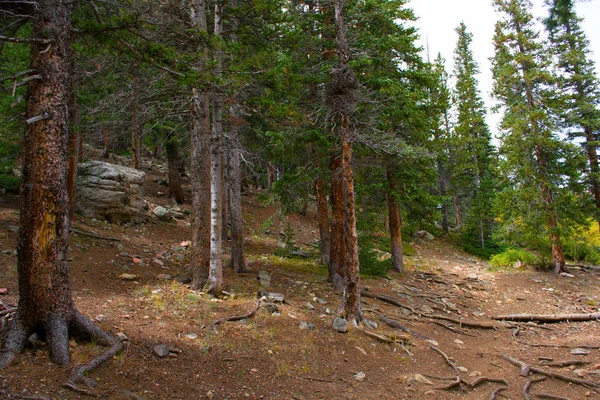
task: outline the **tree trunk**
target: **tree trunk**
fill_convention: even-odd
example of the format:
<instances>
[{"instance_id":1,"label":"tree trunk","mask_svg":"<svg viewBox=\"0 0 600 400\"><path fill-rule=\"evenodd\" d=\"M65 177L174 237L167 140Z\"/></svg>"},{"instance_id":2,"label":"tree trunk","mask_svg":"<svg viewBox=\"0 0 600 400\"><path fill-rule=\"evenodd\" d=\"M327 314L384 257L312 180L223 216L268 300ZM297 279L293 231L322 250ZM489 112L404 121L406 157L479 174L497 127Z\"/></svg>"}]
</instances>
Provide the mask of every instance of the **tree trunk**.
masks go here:
<instances>
[{"instance_id":1,"label":"tree trunk","mask_svg":"<svg viewBox=\"0 0 600 400\"><path fill-rule=\"evenodd\" d=\"M102 158L104 159L108 159L110 155L111 140L110 133L106 124L101 124L98 129L102 135L103 143L104 148L103 146Z\"/></svg>"},{"instance_id":2,"label":"tree trunk","mask_svg":"<svg viewBox=\"0 0 600 400\"><path fill-rule=\"evenodd\" d=\"M391 243L392 265L393 269L399 272L403 272L403 249L401 233L401 226L402 222L399 203L397 199L397 186L396 179L392 167L388 166L386 171L388 183L390 188L390 192L387 197L389 223Z\"/></svg>"},{"instance_id":3,"label":"tree trunk","mask_svg":"<svg viewBox=\"0 0 600 400\"><path fill-rule=\"evenodd\" d=\"M179 146L175 138L169 138L166 144L168 166L169 188L169 194L173 202L177 204L184 204L184 194L180 179L179 166L181 162L180 157Z\"/></svg>"},{"instance_id":4,"label":"tree trunk","mask_svg":"<svg viewBox=\"0 0 600 400\"><path fill-rule=\"evenodd\" d=\"M80 142L79 129L79 110L77 106L75 91L73 87L75 83L72 79L70 91L69 114L70 129L69 133L67 179L67 187L69 202L69 219L72 219L76 205L76 192L77 170L79 155Z\"/></svg>"},{"instance_id":5,"label":"tree trunk","mask_svg":"<svg viewBox=\"0 0 600 400\"><path fill-rule=\"evenodd\" d=\"M161 134L155 132L154 136L155 146L153 154L154 159L162 159L163 155L163 138Z\"/></svg>"},{"instance_id":6,"label":"tree trunk","mask_svg":"<svg viewBox=\"0 0 600 400\"><path fill-rule=\"evenodd\" d=\"M0 357L0 367L8 365L23 348L28 337L35 332L46 338L51 360L59 364L69 363L69 333L82 334L106 344L112 344L116 340L94 325L75 308L71 294L67 256L70 220L67 186L67 159L69 143L68 108L70 93L69 80L71 64L70 43L72 2L63 0L38 1L33 22L33 37L53 39L52 47L39 43L32 43L30 57L31 69L35 69L43 78L30 84L27 96L27 119L42 116L41 120L27 124L23 146L23 179L20 208L20 228L18 242L18 265L19 298L17 311L6 332Z\"/></svg>"},{"instance_id":7,"label":"tree trunk","mask_svg":"<svg viewBox=\"0 0 600 400\"><path fill-rule=\"evenodd\" d=\"M233 270L238 273L246 272L244 249L242 193L242 183L240 163L240 142L239 144L240 129L239 106L234 102L231 107L231 115L230 146L229 167L230 177L229 181L230 191L230 200L231 242L232 247L231 254L231 259Z\"/></svg>"},{"instance_id":8,"label":"tree trunk","mask_svg":"<svg viewBox=\"0 0 600 400\"><path fill-rule=\"evenodd\" d=\"M329 266L330 254L330 232L326 193L323 180L319 175L315 182L315 191L317 203L317 210L319 230L321 246L321 252L322 264ZM329 278L331 283L333 277L331 275Z\"/></svg>"},{"instance_id":9,"label":"tree trunk","mask_svg":"<svg viewBox=\"0 0 600 400\"><path fill-rule=\"evenodd\" d=\"M141 141L142 131L138 115L139 103L139 65L135 61L131 68L132 90L132 107L131 111L132 115L131 128L132 161L132 166L136 169L141 169Z\"/></svg>"},{"instance_id":10,"label":"tree trunk","mask_svg":"<svg viewBox=\"0 0 600 400\"><path fill-rule=\"evenodd\" d=\"M589 126L585 126L584 131L586 139L585 147L587 152L590 169L590 180L591 190L594 198L596 210L598 214L596 217L600 232L600 169L597 152L597 142L593 131Z\"/></svg>"},{"instance_id":11,"label":"tree trunk","mask_svg":"<svg viewBox=\"0 0 600 400\"><path fill-rule=\"evenodd\" d=\"M441 160L438 160L439 189L442 202L441 206L442 220L442 228L445 233L449 233L448 214L448 208L446 196L447 195L446 180L446 176L443 163Z\"/></svg>"},{"instance_id":12,"label":"tree trunk","mask_svg":"<svg viewBox=\"0 0 600 400\"><path fill-rule=\"evenodd\" d=\"M230 180L228 167L229 163L228 151L225 145L221 152L222 156L221 158L222 182L222 215L221 219L222 223L222 230L221 228L222 235L221 237L223 242L226 242L229 238L229 207L230 189L229 180Z\"/></svg>"},{"instance_id":13,"label":"tree trunk","mask_svg":"<svg viewBox=\"0 0 600 400\"><path fill-rule=\"evenodd\" d=\"M459 197L455 196L453 200L454 204L455 216L455 222L456 224L454 230L458 231L462 229L463 223L462 218L462 214L460 208L460 204Z\"/></svg>"},{"instance_id":14,"label":"tree trunk","mask_svg":"<svg viewBox=\"0 0 600 400\"><path fill-rule=\"evenodd\" d=\"M211 179L210 202L211 209L210 216L210 255L208 280L205 289L209 292L214 294L218 293L222 290L223 282L222 259L222 202L223 198L222 161L222 104L220 100L213 101L213 135L211 141Z\"/></svg>"},{"instance_id":15,"label":"tree trunk","mask_svg":"<svg viewBox=\"0 0 600 400\"><path fill-rule=\"evenodd\" d=\"M334 288L341 291L344 287L345 267L345 259L346 253L344 235L344 225L343 182L341 164L342 158L338 155L331 158L330 168L332 172L330 182L331 190L330 199L332 212L332 216L330 236L330 254L328 267L329 273L328 281L332 283Z\"/></svg>"}]
</instances>

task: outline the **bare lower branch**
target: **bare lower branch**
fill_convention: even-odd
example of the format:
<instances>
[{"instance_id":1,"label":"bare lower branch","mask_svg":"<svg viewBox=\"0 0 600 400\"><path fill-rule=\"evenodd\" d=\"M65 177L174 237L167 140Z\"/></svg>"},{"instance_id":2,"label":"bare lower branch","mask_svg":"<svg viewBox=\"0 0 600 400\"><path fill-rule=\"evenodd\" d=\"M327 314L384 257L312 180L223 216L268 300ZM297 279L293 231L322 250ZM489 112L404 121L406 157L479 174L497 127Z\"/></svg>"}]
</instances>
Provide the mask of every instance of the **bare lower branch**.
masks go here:
<instances>
[{"instance_id":1,"label":"bare lower branch","mask_svg":"<svg viewBox=\"0 0 600 400\"><path fill-rule=\"evenodd\" d=\"M52 43L55 41L53 39L31 38L21 38L11 37L0 35L0 41L8 42L12 43L29 44L36 43L47 44Z\"/></svg>"},{"instance_id":2,"label":"bare lower branch","mask_svg":"<svg viewBox=\"0 0 600 400\"><path fill-rule=\"evenodd\" d=\"M30 74L37 71L34 69L27 69L29 70L22 71L13 75L6 77L4 77L0 78L0 83L7 81L14 80L18 79L19 78Z\"/></svg>"}]
</instances>

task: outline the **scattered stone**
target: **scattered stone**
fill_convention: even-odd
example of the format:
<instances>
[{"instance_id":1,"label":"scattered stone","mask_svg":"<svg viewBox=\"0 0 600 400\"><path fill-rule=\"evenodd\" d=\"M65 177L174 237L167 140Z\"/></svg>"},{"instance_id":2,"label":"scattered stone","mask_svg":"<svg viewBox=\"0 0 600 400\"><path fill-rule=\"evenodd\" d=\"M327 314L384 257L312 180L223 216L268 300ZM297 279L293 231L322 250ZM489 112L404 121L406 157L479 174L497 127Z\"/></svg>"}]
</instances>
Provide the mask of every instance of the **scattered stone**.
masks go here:
<instances>
[{"instance_id":1,"label":"scattered stone","mask_svg":"<svg viewBox=\"0 0 600 400\"><path fill-rule=\"evenodd\" d=\"M340 317L336 317L333 322L333 329L340 333L346 333L348 330L348 323L346 319Z\"/></svg>"},{"instance_id":2,"label":"scattered stone","mask_svg":"<svg viewBox=\"0 0 600 400\"><path fill-rule=\"evenodd\" d=\"M264 292L263 291L262 296L268 302L279 303L283 303L285 299L285 297L283 294L274 292Z\"/></svg>"},{"instance_id":3,"label":"scattered stone","mask_svg":"<svg viewBox=\"0 0 600 400\"><path fill-rule=\"evenodd\" d=\"M153 263L159 266L164 266L164 262L159 259L155 259L154 258Z\"/></svg>"},{"instance_id":4,"label":"scattered stone","mask_svg":"<svg viewBox=\"0 0 600 400\"><path fill-rule=\"evenodd\" d=\"M419 383L430 385L434 385L432 384L434 383L424 376L420 374L415 374L414 379Z\"/></svg>"},{"instance_id":5,"label":"scattered stone","mask_svg":"<svg viewBox=\"0 0 600 400\"><path fill-rule=\"evenodd\" d=\"M559 274L561 275L560 276L569 278L573 278L576 276L574 275L569 273L563 272Z\"/></svg>"},{"instance_id":6,"label":"scattered stone","mask_svg":"<svg viewBox=\"0 0 600 400\"><path fill-rule=\"evenodd\" d=\"M176 261L184 261L185 257L185 255L183 254L176 254L175 257L174 257Z\"/></svg>"},{"instance_id":7,"label":"scattered stone","mask_svg":"<svg viewBox=\"0 0 600 400\"><path fill-rule=\"evenodd\" d=\"M471 371L473 372L469 373L469 377L473 377L480 376L483 374L479 371Z\"/></svg>"},{"instance_id":8,"label":"scattered stone","mask_svg":"<svg viewBox=\"0 0 600 400\"><path fill-rule=\"evenodd\" d=\"M0 288L0 295L4 295L8 294L8 288Z\"/></svg>"},{"instance_id":9,"label":"scattered stone","mask_svg":"<svg viewBox=\"0 0 600 400\"><path fill-rule=\"evenodd\" d=\"M575 348L570 351L570 354L575 355L588 355L592 353L588 350L583 348Z\"/></svg>"},{"instance_id":10,"label":"scattered stone","mask_svg":"<svg viewBox=\"0 0 600 400\"><path fill-rule=\"evenodd\" d=\"M268 302L263 305L263 308L269 312L270 314L279 312L279 308L278 307L275 303L269 302Z\"/></svg>"},{"instance_id":11,"label":"scattered stone","mask_svg":"<svg viewBox=\"0 0 600 400\"><path fill-rule=\"evenodd\" d=\"M132 281L137 279L137 276L133 274L129 274L125 273L120 275L119 274L119 278L126 281Z\"/></svg>"},{"instance_id":12,"label":"scattered stone","mask_svg":"<svg viewBox=\"0 0 600 400\"><path fill-rule=\"evenodd\" d=\"M160 220L165 222L171 220L171 215L169 211L165 208L161 206L158 206L152 210L152 213Z\"/></svg>"},{"instance_id":13,"label":"scattered stone","mask_svg":"<svg viewBox=\"0 0 600 400\"><path fill-rule=\"evenodd\" d=\"M417 232L416 231L415 237L418 239L431 241L432 240L435 238L432 234L424 230L422 230Z\"/></svg>"},{"instance_id":14,"label":"scattered stone","mask_svg":"<svg viewBox=\"0 0 600 400\"><path fill-rule=\"evenodd\" d=\"M123 333L122 332L118 332L116 335L117 339L122 342L127 341L128 341L128 337Z\"/></svg>"},{"instance_id":15,"label":"scattered stone","mask_svg":"<svg viewBox=\"0 0 600 400\"><path fill-rule=\"evenodd\" d=\"M454 342L459 345L461 345L465 343L459 339L455 339Z\"/></svg>"},{"instance_id":16,"label":"scattered stone","mask_svg":"<svg viewBox=\"0 0 600 400\"><path fill-rule=\"evenodd\" d=\"M310 252L300 249L299 249L291 252L291 256L292 255L304 258L308 258L312 257L312 254Z\"/></svg>"},{"instance_id":17,"label":"scattered stone","mask_svg":"<svg viewBox=\"0 0 600 400\"><path fill-rule=\"evenodd\" d=\"M163 358L168 356L170 352L169 350L169 346L168 346L164 344L159 344L154 346L153 351L158 357Z\"/></svg>"},{"instance_id":18,"label":"scattered stone","mask_svg":"<svg viewBox=\"0 0 600 400\"><path fill-rule=\"evenodd\" d=\"M169 280L171 279L171 275L167 274L158 274L157 277L157 279L165 281L163 280Z\"/></svg>"},{"instance_id":19,"label":"scattered stone","mask_svg":"<svg viewBox=\"0 0 600 400\"><path fill-rule=\"evenodd\" d=\"M467 373L468 371L468 369L466 367L462 366L458 366L457 369L459 371L462 373Z\"/></svg>"},{"instance_id":20,"label":"scattered stone","mask_svg":"<svg viewBox=\"0 0 600 400\"><path fill-rule=\"evenodd\" d=\"M129 257L129 253L127 252L122 252L118 254L120 255L119 256L125 257Z\"/></svg>"},{"instance_id":21,"label":"scattered stone","mask_svg":"<svg viewBox=\"0 0 600 400\"><path fill-rule=\"evenodd\" d=\"M184 336L188 339L193 340L197 339L198 335L194 333L189 333L191 334L187 334Z\"/></svg>"},{"instance_id":22,"label":"scattered stone","mask_svg":"<svg viewBox=\"0 0 600 400\"><path fill-rule=\"evenodd\" d=\"M132 262L137 265L143 264L143 261L140 259L136 257L132 256L131 259L132 257Z\"/></svg>"},{"instance_id":23,"label":"scattered stone","mask_svg":"<svg viewBox=\"0 0 600 400\"><path fill-rule=\"evenodd\" d=\"M466 279L471 280L475 280L473 281L479 280L479 279L478 275L474 273L471 273L466 276Z\"/></svg>"},{"instance_id":24,"label":"scattered stone","mask_svg":"<svg viewBox=\"0 0 600 400\"><path fill-rule=\"evenodd\" d=\"M267 273L266 271L261 271L263 270L259 271L258 276L259 282L261 286L267 288L270 286L271 278Z\"/></svg>"},{"instance_id":25,"label":"scattered stone","mask_svg":"<svg viewBox=\"0 0 600 400\"><path fill-rule=\"evenodd\" d=\"M317 327L312 323L309 323L302 321L300 324L300 329L303 330L313 330Z\"/></svg>"},{"instance_id":26,"label":"scattered stone","mask_svg":"<svg viewBox=\"0 0 600 400\"><path fill-rule=\"evenodd\" d=\"M329 315L333 315L333 312L330 308L326 308L325 313Z\"/></svg>"},{"instance_id":27,"label":"scattered stone","mask_svg":"<svg viewBox=\"0 0 600 400\"><path fill-rule=\"evenodd\" d=\"M313 306L310 302L306 304L306 308L309 310L313 310L315 309L314 304ZM1 291L0 293L1 295Z\"/></svg>"},{"instance_id":28,"label":"scattered stone","mask_svg":"<svg viewBox=\"0 0 600 400\"><path fill-rule=\"evenodd\" d=\"M362 382L365 378L366 376L364 372L359 372L353 375L354 379L360 382Z\"/></svg>"},{"instance_id":29,"label":"scattered stone","mask_svg":"<svg viewBox=\"0 0 600 400\"><path fill-rule=\"evenodd\" d=\"M327 304L327 301L323 299L319 298L316 298L316 301L320 304Z\"/></svg>"}]
</instances>

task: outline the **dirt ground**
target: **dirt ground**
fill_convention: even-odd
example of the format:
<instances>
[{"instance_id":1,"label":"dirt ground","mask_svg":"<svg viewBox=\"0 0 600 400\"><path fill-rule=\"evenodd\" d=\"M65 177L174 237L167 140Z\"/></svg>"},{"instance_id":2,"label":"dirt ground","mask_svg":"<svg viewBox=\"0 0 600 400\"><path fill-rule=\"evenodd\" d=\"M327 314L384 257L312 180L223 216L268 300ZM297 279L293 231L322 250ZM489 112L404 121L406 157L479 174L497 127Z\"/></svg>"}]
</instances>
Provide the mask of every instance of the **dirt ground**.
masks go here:
<instances>
[{"instance_id":1,"label":"dirt ground","mask_svg":"<svg viewBox=\"0 0 600 400\"><path fill-rule=\"evenodd\" d=\"M313 213L288 217L298 246L315 254L314 258L283 258L273 255L283 226L275 208L262 207L256 193L244 196L249 273L238 275L226 268L225 279L229 295L218 300L190 290L182 280L188 262L190 233L189 218L165 223L150 219L147 224L122 226L76 217L75 228L119 240L110 241L72 233L70 259L73 295L78 308L107 331L127 335L126 349L90 374L98 385L84 389L109 399L491 399L496 389L505 388L496 398L520 399L526 381L542 376L533 372L527 377L519 376L519 369L500 356L509 356L573 381L552 378L530 385L531 399L543 393L569 399L600 399L600 323L596 321L548 324L496 322L492 316L517 313L554 314L598 312L600 275L594 270L572 269L572 276L560 276L523 267L508 271L490 272L486 263L458 250L444 239L415 243L416 255L406 258L406 273L391 273L387 279L362 279L362 284L371 292L393 297L402 307L369 297L362 297L365 315L379 325L375 332L392 343L386 343L354 328L344 335L332 330L332 322L341 297L326 283L326 269L318 264L314 242L318 235ZM104 350L95 344L71 340L72 363L64 368L51 364L43 344L33 344L9 367L0 371L0 397L30 399L75 399L91 397L62 387L72 366L89 361ZM0 287L9 289L0 299L4 304L15 305L17 298L16 245L19 197L9 194L0 197ZM276 305L277 310L263 306L249 319L221 323L214 332L211 323L221 317L243 314L255 308L257 293L262 290L285 294L285 303ZM157 204L170 205L156 173L148 173L148 200ZM394 330L380 321L381 315L395 319L411 332ZM269 289L261 287L256 273L263 270L272 277ZM170 346L170 355L160 359L153 350L158 343ZM466 383L445 390L457 375ZM496 379L470 387L479 377ZM561 361L571 361L565 367L551 365ZM132 280L122 280L122 274L136 275ZM485 326L469 326L469 322Z\"/></svg>"}]
</instances>

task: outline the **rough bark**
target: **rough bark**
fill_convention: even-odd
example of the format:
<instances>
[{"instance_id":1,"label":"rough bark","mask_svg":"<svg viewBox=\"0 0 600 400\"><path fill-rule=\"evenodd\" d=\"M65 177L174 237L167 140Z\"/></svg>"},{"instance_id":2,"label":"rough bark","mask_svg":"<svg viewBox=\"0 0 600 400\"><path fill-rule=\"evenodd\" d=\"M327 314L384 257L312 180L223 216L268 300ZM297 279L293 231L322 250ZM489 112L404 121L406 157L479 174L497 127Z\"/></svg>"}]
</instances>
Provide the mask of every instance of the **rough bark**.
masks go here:
<instances>
[{"instance_id":1,"label":"rough bark","mask_svg":"<svg viewBox=\"0 0 600 400\"><path fill-rule=\"evenodd\" d=\"M321 256L323 265L329 266L330 252L330 232L326 193L322 177L318 176L315 182L315 191L317 203L317 210L319 230L321 246ZM332 276L330 276L330 281L332 281Z\"/></svg>"},{"instance_id":2,"label":"rough bark","mask_svg":"<svg viewBox=\"0 0 600 400\"><path fill-rule=\"evenodd\" d=\"M599 229L600 229L600 168L598 160L596 139L593 131L590 126L585 126L584 131L586 139L586 143L585 145L590 168L590 183L596 209L599 214L597 217Z\"/></svg>"},{"instance_id":3,"label":"rough bark","mask_svg":"<svg viewBox=\"0 0 600 400\"><path fill-rule=\"evenodd\" d=\"M135 61L131 68L132 91L131 118L131 134L132 156L132 166L137 169L141 169L141 131L142 131L138 115L139 101L139 66Z\"/></svg>"},{"instance_id":4,"label":"rough bark","mask_svg":"<svg viewBox=\"0 0 600 400\"><path fill-rule=\"evenodd\" d=\"M157 133L154 134L155 147L153 153L153 157L156 159L162 159L163 155L163 148L164 150L163 143L163 139L161 135Z\"/></svg>"},{"instance_id":5,"label":"rough bark","mask_svg":"<svg viewBox=\"0 0 600 400\"><path fill-rule=\"evenodd\" d=\"M33 37L54 39L52 46L32 43L30 56L31 68L36 70L43 78L31 83L28 91L26 115L28 119L40 115L46 117L27 125L23 145L23 180L20 210L20 228L18 242L18 261L19 299L17 311L6 332L0 354L0 367L7 366L24 347L27 338L36 331L46 338L51 361L65 365L69 360L69 334L76 334L98 339L103 344L112 344L116 340L94 325L76 309L71 295L67 254L70 219L67 186L67 162L69 135L68 122L70 59L71 14L73 3L65 0L48 0L38 2L33 27Z\"/></svg>"},{"instance_id":6,"label":"rough bark","mask_svg":"<svg viewBox=\"0 0 600 400\"><path fill-rule=\"evenodd\" d=\"M166 144L168 167L169 189L169 194L174 203L183 204L185 200L179 172L180 158L181 158L178 144L176 140L170 137Z\"/></svg>"},{"instance_id":7,"label":"rough bark","mask_svg":"<svg viewBox=\"0 0 600 400\"><path fill-rule=\"evenodd\" d=\"M387 197L388 213L391 244L392 264L393 269L399 272L403 272L404 263L403 263L401 227L402 222L399 203L397 199L397 183L392 166L388 166L386 172L388 183L390 188L390 192Z\"/></svg>"},{"instance_id":8,"label":"rough bark","mask_svg":"<svg viewBox=\"0 0 600 400\"><path fill-rule=\"evenodd\" d=\"M98 130L102 136L103 143L103 147L102 158L107 160L110 156L110 152L111 140L110 133L106 124L102 124L98 126Z\"/></svg>"},{"instance_id":9,"label":"rough bark","mask_svg":"<svg viewBox=\"0 0 600 400\"><path fill-rule=\"evenodd\" d=\"M69 115L70 128L69 131L68 156L67 179L67 185L69 204L69 219L72 219L76 205L76 190L77 170L79 155L80 144L79 127L79 110L77 106L75 93L72 86L70 90ZM74 85L73 80L70 85Z\"/></svg>"},{"instance_id":10,"label":"rough bark","mask_svg":"<svg viewBox=\"0 0 600 400\"><path fill-rule=\"evenodd\" d=\"M230 187L229 183L230 179L229 172L229 152L225 144L221 153L222 157L221 161L222 169L222 215L221 219L222 223L222 230L221 228L222 235L221 237L223 242L226 242L229 238L229 209Z\"/></svg>"},{"instance_id":11,"label":"rough bark","mask_svg":"<svg viewBox=\"0 0 600 400\"><path fill-rule=\"evenodd\" d=\"M337 155L331 158L330 169L331 169L330 198L332 212L332 216L330 236L330 255L328 267L329 273L329 280L337 290L343 290L343 285L345 274L345 256L346 254L344 236L344 224L343 185L341 165L341 156Z\"/></svg>"},{"instance_id":12,"label":"rough bark","mask_svg":"<svg viewBox=\"0 0 600 400\"><path fill-rule=\"evenodd\" d=\"M230 205L231 237L231 243L232 247L231 254L231 259L233 270L238 273L246 272L244 253L244 246L242 200L242 183L240 163L240 145L239 140L240 128L239 107L236 103L232 104L230 114L232 119L229 139L230 145L229 167Z\"/></svg>"}]
</instances>

